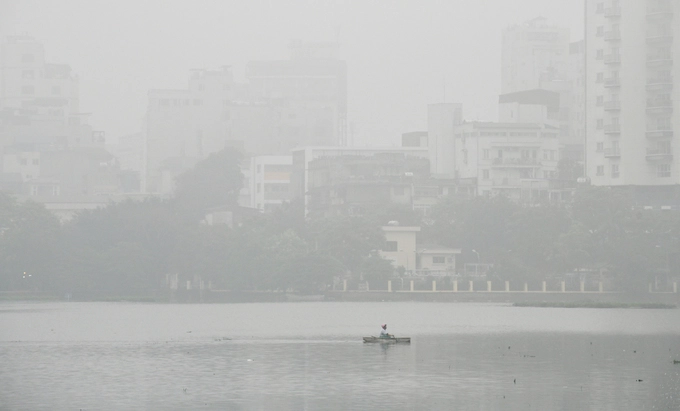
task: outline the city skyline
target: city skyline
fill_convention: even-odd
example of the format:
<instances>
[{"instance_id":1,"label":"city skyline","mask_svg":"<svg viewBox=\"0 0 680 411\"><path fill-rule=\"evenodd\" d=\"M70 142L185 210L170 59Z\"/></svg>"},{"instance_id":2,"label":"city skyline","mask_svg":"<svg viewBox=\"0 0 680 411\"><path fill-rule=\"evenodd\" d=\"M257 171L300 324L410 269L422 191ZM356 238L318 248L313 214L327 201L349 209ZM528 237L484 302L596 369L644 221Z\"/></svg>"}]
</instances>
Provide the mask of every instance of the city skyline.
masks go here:
<instances>
[{"instance_id":1,"label":"city skyline","mask_svg":"<svg viewBox=\"0 0 680 411\"><path fill-rule=\"evenodd\" d=\"M466 19L456 14L459 5L442 2L428 3L431 7L420 7L411 2L358 4L349 2L286 2L288 20L276 19L283 5L266 2L201 2L196 7L179 1L163 8L156 1L140 4L133 15L112 3L60 2L59 7L45 1L1 2L0 7L14 10L10 33L27 33L44 43L50 60L70 64L81 77L82 109L92 113L92 123L107 132L107 140L114 144L119 137L140 130L149 90L155 88L176 88L186 84L188 69L232 65L237 80L244 79L246 64L252 60L272 60L285 58L289 41L338 41L341 46L339 56L348 66L348 143L359 145L397 145L402 132L425 130L427 120L426 105L444 101L464 104L466 120L495 120L497 115L496 101L500 92L501 30L542 15L550 24L570 29L572 41L582 38L582 4L527 0L521 5L510 6L496 1L485 1L465 8ZM113 15L122 24L96 24L104 13ZM203 21L193 31L192 20ZM237 13L242 19L230 18Z\"/></svg>"}]
</instances>

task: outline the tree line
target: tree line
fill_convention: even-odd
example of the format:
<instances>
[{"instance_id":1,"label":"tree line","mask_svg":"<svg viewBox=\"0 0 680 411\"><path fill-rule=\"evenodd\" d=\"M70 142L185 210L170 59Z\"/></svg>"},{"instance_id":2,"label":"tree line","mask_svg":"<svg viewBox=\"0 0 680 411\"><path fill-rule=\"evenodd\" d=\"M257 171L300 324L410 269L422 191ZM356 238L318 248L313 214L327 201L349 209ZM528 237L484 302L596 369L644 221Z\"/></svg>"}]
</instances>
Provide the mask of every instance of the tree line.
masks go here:
<instances>
[{"instance_id":1,"label":"tree line","mask_svg":"<svg viewBox=\"0 0 680 411\"><path fill-rule=\"evenodd\" d=\"M114 203L102 209L83 211L64 224L38 203L19 203L8 193L0 193L0 291L29 290L89 297L151 295L164 287L168 275L175 275L183 281L200 278L216 287L234 290L295 290L301 292L318 292L342 277L355 281L385 280L400 273L378 254L385 241L381 227L391 220L422 227L418 242L463 249L460 263L481 261L494 263L494 275L501 279L531 281L580 269L605 270L615 276L622 288L643 288L654 276L676 276L680 233L680 215L675 211L637 210L628 191L584 186L576 189L573 200L566 204L543 204L527 208L503 197L445 198L425 216L399 205L377 204L362 216L304 216L300 202L293 201L270 213L258 214L242 219L232 226L204 224L205 214L216 207L235 207L242 182L238 152L226 150L213 154L177 179L177 191L172 198Z\"/></svg>"}]
</instances>

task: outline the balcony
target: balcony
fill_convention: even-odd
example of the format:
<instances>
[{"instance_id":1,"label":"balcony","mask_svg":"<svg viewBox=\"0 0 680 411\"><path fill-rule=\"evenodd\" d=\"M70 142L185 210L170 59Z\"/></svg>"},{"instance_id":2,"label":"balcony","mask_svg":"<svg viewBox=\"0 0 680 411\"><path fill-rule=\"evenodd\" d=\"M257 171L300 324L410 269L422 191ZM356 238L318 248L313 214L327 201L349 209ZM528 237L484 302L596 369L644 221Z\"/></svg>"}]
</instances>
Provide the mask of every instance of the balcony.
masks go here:
<instances>
[{"instance_id":1,"label":"balcony","mask_svg":"<svg viewBox=\"0 0 680 411\"><path fill-rule=\"evenodd\" d=\"M646 159L651 161L658 160L665 160L671 158L673 155L670 147L658 147L654 148L647 148L646 153Z\"/></svg>"},{"instance_id":2,"label":"balcony","mask_svg":"<svg viewBox=\"0 0 680 411\"><path fill-rule=\"evenodd\" d=\"M620 41L621 39L621 35L620 31L617 30L613 31L615 30L611 31L608 31L604 33L604 40L607 41Z\"/></svg>"},{"instance_id":3,"label":"balcony","mask_svg":"<svg viewBox=\"0 0 680 411\"><path fill-rule=\"evenodd\" d=\"M604 103L604 110L607 111L616 111L620 110L620 101L616 100L617 101L608 101Z\"/></svg>"},{"instance_id":4,"label":"balcony","mask_svg":"<svg viewBox=\"0 0 680 411\"><path fill-rule=\"evenodd\" d=\"M620 80L617 76L616 78L609 78L605 79L604 84L605 87L610 88L616 87L620 87Z\"/></svg>"},{"instance_id":5,"label":"balcony","mask_svg":"<svg viewBox=\"0 0 680 411\"><path fill-rule=\"evenodd\" d=\"M672 55L669 53L652 53L647 55L647 66L654 67L670 66L673 62Z\"/></svg>"},{"instance_id":6,"label":"balcony","mask_svg":"<svg viewBox=\"0 0 680 411\"><path fill-rule=\"evenodd\" d=\"M604 12L604 16L608 18L617 18L621 16L621 7L619 6L615 6L613 7L605 8Z\"/></svg>"},{"instance_id":7,"label":"balcony","mask_svg":"<svg viewBox=\"0 0 680 411\"><path fill-rule=\"evenodd\" d=\"M621 62L621 58L620 54L608 54L604 56L604 63L607 64L620 64Z\"/></svg>"},{"instance_id":8,"label":"balcony","mask_svg":"<svg viewBox=\"0 0 680 411\"><path fill-rule=\"evenodd\" d=\"M671 31L654 31L652 32L648 32L646 39L647 44L656 45L671 44L673 40L673 35Z\"/></svg>"},{"instance_id":9,"label":"balcony","mask_svg":"<svg viewBox=\"0 0 680 411\"><path fill-rule=\"evenodd\" d=\"M613 158L620 157L620 148L618 147L613 147L609 148L605 148L603 152L604 152L604 157L609 158Z\"/></svg>"},{"instance_id":10,"label":"balcony","mask_svg":"<svg viewBox=\"0 0 680 411\"><path fill-rule=\"evenodd\" d=\"M647 18L651 19L666 18L673 18L673 6L669 3L659 3L657 4L649 4L647 10L646 14Z\"/></svg>"},{"instance_id":11,"label":"balcony","mask_svg":"<svg viewBox=\"0 0 680 411\"><path fill-rule=\"evenodd\" d=\"M670 99L647 99L647 112L659 112L672 111L673 107L673 101Z\"/></svg>"},{"instance_id":12,"label":"balcony","mask_svg":"<svg viewBox=\"0 0 680 411\"><path fill-rule=\"evenodd\" d=\"M620 125L618 124L610 124L604 126L604 133L607 134L619 134L620 132Z\"/></svg>"},{"instance_id":13,"label":"balcony","mask_svg":"<svg viewBox=\"0 0 680 411\"><path fill-rule=\"evenodd\" d=\"M533 158L494 158L493 161L493 167L536 167L542 165L537 159Z\"/></svg>"},{"instance_id":14,"label":"balcony","mask_svg":"<svg viewBox=\"0 0 680 411\"><path fill-rule=\"evenodd\" d=\"M668 129L651 129L646 131L646 137L651 139L672 138L674 133L673 134L673 130L669 127Z\"/></svg>"},{"instance_id":15,"label":"balcony","mask_svg":"<svg viewBox=\"0 0 680 411\"><path fill-rule=\"evenodd\" d=\"M646 86L648 90L658 90L671 91L673 83L673 76L665 76L663 77L648 78Z\"/></svg>"}]
</instances>

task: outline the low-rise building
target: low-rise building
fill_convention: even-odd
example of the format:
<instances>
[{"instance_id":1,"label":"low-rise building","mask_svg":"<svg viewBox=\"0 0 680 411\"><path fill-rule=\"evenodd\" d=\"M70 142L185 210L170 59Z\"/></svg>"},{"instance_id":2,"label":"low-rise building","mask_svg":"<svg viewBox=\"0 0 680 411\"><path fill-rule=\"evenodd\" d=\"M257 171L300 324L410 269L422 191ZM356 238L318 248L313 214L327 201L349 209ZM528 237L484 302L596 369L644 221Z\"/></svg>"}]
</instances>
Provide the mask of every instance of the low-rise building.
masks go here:
<instances>
[{"instance_id":1,"label":"low-rise building","mask_svg":"<svg viewBox=\"0 0 680 411\"><path fill-rule=\"evenodd\" d=\"M364 207L377 203L394 203L411 204L414 184L417 179L426 179L429 175L428 148L412 147L392 147L384 148L362 147L304 147L293 151L293 159L291 181L293 198L304 198L305 214L312 212L319 213L362 213Z\"/></svg>"},{"instance_id":2,"label":"low-rise building","mask_svg":"<svg viewBox=\"0 0 680 411\"><path fill-rule=\"evenodd\" d=\"M396 222L389 222L391 224L381 227L386 239L385 245L380 252L382 257L392 262L394 268L403 267L406 273L412 273L416 270L417 264L417 234L421 228L413 226L401 226Z\"/></svg>"},{"instance_id":3,"label":"low-rise building","mask_svg":"<svg viewBox=\"0 0 680 411\"><path fill-rule=\"evenodd\" d=\"M270 211L291 200L290 185L291 180L292 156L257 156L250 159L250 175L248 179L250 198L250 207L263 211Z\"/></svg>"},{"instance_id":4,"label":"low-rise building","mask_svg":"<svg viewBox=\"0 0 680 411\"><path fill-rule=\"evenodd\" d=\"M467 122L456 128L455 134L456 146L457 177L461 179L477 179L477 194L488 196L502 194L513 200L525 202L534 202L544 200L561 200L565 193L562 182L558 178L559 145L558 130L553 126L530 123Z\"/></svg>"}]
</instances>

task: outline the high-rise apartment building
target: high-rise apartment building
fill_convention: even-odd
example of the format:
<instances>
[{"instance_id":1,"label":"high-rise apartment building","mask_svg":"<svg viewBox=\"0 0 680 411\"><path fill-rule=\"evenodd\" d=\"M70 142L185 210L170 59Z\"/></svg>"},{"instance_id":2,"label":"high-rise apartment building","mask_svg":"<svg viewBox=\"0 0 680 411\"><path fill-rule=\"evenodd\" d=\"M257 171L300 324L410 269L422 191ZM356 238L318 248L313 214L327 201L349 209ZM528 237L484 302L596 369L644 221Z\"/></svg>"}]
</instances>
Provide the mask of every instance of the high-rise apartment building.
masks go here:
<instances>
[{"instance_id":1,"label":"high-rise apartment building","mask_svg":"<svg viewBox=\"0 0 680 411\"><path fill-rule=\"evenodd\" d=\"M247 65L246 74L253 93L260 100L281 102L286 110L284 121L277 131L282 140L290 141L293 146L320 145L346 145L347 89L346 63L336 57L338 43L310 43L295 41L289 45L290 58L286 60L262 61L252 61Z\"/></svg>"},{"instance_id":2,"label":"high-rise apartment building","mask_svg":"<svg viewBox=\"0 0 680 411\"><path fill-rule=\"evenodd\" d=\"M586 69L586 153L587 175L593 184L609 186L651 186L680 184L680 146L675 139L675 133L680 129L679 98L680 60L680 0L587 0L586 5L586 37L585 41Z\"/></svg>"},{"instance_id":3,"label":"high-rise apartment building","mask_svg":"<svg viewBox=\"0 0 680 411\"><path fill-rule=\"evenodd\" d=\"M502 75L501 94L543 88L543 83L558 80L564 80L568 78L569 42L569 30L567 29L548 25L545 18L536 18L523 24L509 27L503 31L502 56Z\"/></svg>"}]
</instances>

